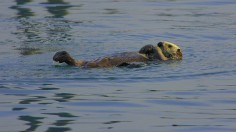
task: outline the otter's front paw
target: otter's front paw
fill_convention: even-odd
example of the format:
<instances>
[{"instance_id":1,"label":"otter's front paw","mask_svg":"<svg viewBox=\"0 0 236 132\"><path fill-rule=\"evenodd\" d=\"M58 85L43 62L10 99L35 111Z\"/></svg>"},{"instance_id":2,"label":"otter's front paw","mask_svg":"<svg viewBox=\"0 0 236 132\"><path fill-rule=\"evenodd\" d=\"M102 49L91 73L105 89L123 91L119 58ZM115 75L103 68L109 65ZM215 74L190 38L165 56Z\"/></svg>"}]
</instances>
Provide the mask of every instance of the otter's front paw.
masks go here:
<instances>
[{"instance_id":1,"label":"otter's front paw","mask_svg":"<svg viewBox=\"0 0 236 132\"><path fill-rule=\"evenodd\" d=\"M144 54L148 54L146 55L153 53L153 52L155 48L153 45L146 45L140 49L139 52L139 53Z\"/></svg>"}]
</instances>

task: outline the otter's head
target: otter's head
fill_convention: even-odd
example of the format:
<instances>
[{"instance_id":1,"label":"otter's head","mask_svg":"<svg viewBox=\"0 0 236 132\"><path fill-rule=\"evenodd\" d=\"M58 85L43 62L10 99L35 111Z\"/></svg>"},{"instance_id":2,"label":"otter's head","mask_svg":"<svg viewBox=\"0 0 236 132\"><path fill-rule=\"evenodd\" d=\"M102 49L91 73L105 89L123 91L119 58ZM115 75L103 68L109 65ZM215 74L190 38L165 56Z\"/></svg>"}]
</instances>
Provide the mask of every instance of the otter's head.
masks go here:
<instances>
[{"instance_id":1,"label":"otter's head","mask_svg":"<svg viewBox=\"0 0 236 132\"><path fill-rule=\"evenodd\" d=\"M53 56L53 60L60 63L66 62L65 63L69 64L74 62L73 58L70 56L68 52L64 51L60 51L58 52Z\"/></svg>"},{"instance_id":2,"label":"otter's head","mask_svg":"<svg viewBox=\"0 0 236 132\"><path fill-rule=\"evenodd\" d=\"M165 41L161 41L163 42L159 42L157 45L162 51L162 52L166 58L167 57L168 59L177 60L181 60L182 58L182 52L180 48L181 47L179 47L175 44Z\"/></svg>"}]
</instances>

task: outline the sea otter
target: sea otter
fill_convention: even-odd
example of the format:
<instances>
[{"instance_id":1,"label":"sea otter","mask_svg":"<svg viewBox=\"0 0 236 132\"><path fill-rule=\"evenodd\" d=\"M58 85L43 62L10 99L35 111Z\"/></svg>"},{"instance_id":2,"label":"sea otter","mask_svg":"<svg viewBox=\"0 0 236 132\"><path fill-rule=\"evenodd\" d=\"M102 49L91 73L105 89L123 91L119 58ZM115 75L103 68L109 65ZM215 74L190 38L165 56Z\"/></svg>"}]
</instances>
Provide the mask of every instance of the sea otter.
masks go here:
<instances>
[{"instance_id":1,"label":"sea otter","mask_svg":"<svg viewBox=\"0 0 236 132\"><path fill-rule=\"evenodd\" d=\"M151 45L146 45L139 50L139 52L126 52L113 54L109 56L101 57L97 59L89 61L81 60L77 60L71 57L69 53L65 51L60 51L56 53L53 57L53 60L60 63L65 63L72 66L75 66L87 68L105 67L122 66L126 66L133 63L138 62L143 62L159 60L164 60L162 61L171 60L181 60L182 58L182 53L181 49L177 45L170 42L164 41L160 42L155 46Z\"/></svg>"}]
</instances>

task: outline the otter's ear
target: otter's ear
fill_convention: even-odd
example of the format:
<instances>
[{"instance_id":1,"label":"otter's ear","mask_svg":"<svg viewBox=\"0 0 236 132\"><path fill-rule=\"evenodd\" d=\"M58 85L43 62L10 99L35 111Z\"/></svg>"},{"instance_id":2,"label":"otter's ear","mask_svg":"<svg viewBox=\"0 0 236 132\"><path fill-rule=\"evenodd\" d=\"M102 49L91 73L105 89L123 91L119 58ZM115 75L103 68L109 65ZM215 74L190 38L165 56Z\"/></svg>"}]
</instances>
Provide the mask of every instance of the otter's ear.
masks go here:
<instances>
[{"instance_id":1,"label":"otter's ear","mask_svg":"<svg viewBox=\"0 0 236 132\"><path fill-rule=\"evenodd\" d=\"M139 53L148 55L153 53L155 48L153 45L146 45L140 49L139 52Z\"/></svg>"}]
</instances>

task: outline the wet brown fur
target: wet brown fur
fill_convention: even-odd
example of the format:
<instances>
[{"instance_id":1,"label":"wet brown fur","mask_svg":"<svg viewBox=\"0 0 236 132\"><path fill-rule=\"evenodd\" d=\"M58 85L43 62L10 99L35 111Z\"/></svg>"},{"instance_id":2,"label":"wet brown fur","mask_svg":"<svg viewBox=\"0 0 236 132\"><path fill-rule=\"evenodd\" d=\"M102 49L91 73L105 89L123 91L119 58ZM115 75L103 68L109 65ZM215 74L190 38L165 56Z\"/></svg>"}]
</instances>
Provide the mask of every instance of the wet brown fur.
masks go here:
<instances>
[{"instance_id":1,"label":"wet brown fur","mask_svg":"<svg viewBox=\"0 0 236 132\"><path fill-rule=\"evenodd\" d=\"M181 60L182 58L182 53L180 48L176 45L172 43L163 41L165 42L159 42L157 46L149 45L147 45L141 48L139 52L127 52L119 53L108 56L102 57L91 61L77 60L71 57L69 53L65 51L60 51L56 53L53 57L53 60L57 62L61 63L65 62L66 64L74 66L90 68L103 67L123 66L127 65L134 62L144 62L156 60L167 60L171 59L176 60ZM176 49L171 49L174 48Z\"/></svg>"}]
</instances>

